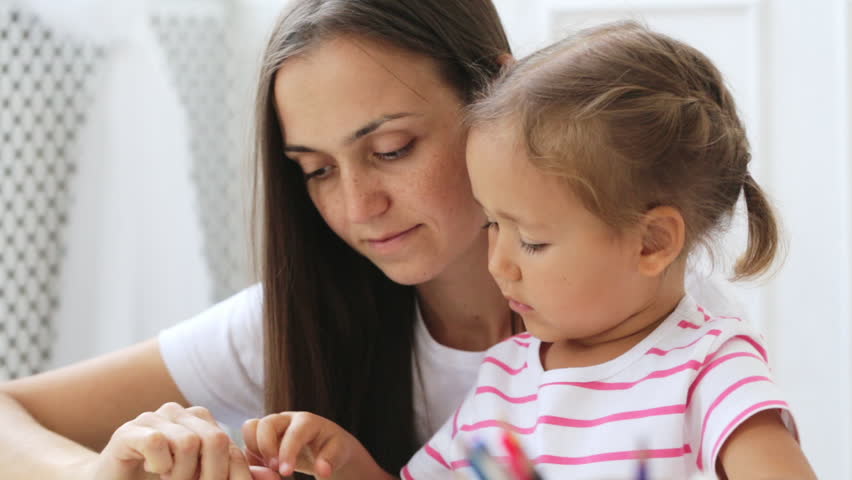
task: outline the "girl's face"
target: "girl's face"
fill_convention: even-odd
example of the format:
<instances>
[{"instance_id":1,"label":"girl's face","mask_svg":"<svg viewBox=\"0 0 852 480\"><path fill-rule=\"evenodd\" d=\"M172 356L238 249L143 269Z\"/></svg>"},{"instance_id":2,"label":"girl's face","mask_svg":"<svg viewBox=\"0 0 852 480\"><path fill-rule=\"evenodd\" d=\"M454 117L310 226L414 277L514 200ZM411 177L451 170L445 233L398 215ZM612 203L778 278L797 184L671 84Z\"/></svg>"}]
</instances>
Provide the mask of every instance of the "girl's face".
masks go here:
<instances>
[{"instance_id":1,"label":"girl's face","mask_svg":"<svg viewBox=\"0 0 852 480\"><path fill-rule=\"evenodd\" d=\"M342 36L322 42L307 53L287 60L277 73L274 85L275 100L284 134L286 157L280 161L294 161L302 168L310 197L329 227L349 245L377 265L390 279L403 284L420 284L435 277L461 255L478 244L482 215L472 198L464 159L466 135L460 125L462 104L456 92L442 80L432 59L359 37Z\"/></svg>"},{"instance_id":2,"label":"girl's face","mask_svg":"<svg viewBox=\"0 0 852 480\"><path fill-rule=\"evenodd\" d=\"M636 312L647 297L646 282L637 269L641 250L641 237L631 232L616 233L585 207L557 177L545 174L531 164L521 142L516 141L516 128L507 121L496 125L475 128L471 131L467 149L467 163L475 197L482 206L489 221L489 269L513 309L522 315L527 329L546 342L593 339L613 329Z\"/></svg>"}]
</instances>

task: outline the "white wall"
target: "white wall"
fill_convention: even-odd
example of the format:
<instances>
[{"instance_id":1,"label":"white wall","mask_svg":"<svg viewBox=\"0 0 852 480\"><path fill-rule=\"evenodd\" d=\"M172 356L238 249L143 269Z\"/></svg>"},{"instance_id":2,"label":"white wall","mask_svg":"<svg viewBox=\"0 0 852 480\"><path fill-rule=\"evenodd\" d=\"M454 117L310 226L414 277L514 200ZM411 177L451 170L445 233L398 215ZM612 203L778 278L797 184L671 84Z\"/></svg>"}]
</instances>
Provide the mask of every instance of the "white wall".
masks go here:
<instances>
[{"instance_id":1,"label":"white wall","mask_svg":"<svg viewBox=\"0 0 852 480\"><path fill-rule=\"evenodd\" d=\"M852 299L852 170L850 166L850 112L852 108L852 61L852 0L827 0L808 2L793 0L594 0L496 0L517 55L521 56L575 29L601 22L627 17L644 20L651 27L692 44L710 56L726 76L746 122L754 152L753 174L776 201L789 244L788 258L778 274L763 284L739 286L739 292L749 312L763 328L769 341L772 364L779 381L788 394L799 424L803 447L821 479L852 479L852 392ZM723 242L729 253L744 236L740 228Z\"/></svg>"}]
</instances>

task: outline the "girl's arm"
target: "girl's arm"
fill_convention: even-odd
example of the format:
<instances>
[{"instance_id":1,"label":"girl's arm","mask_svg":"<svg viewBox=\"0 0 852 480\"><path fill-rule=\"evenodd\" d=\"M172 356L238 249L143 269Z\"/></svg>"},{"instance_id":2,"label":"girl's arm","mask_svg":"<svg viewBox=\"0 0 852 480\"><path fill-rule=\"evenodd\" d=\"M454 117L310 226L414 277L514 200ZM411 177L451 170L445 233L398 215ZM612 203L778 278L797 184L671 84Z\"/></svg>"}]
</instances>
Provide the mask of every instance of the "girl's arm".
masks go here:
<instances>
[{"instance_id":1,"label":"girl's arm","mask_svg":"<svg viewBox=\"0 0 852 480\"><path fill-rule=\"evenodd\" d=\"M796 440L783 423L777 410L766 410L752 416L733 431L720 450L717 465L717 471L720 479L777 480L816 480L816 476Z\"/></svg>"}]
</instances>

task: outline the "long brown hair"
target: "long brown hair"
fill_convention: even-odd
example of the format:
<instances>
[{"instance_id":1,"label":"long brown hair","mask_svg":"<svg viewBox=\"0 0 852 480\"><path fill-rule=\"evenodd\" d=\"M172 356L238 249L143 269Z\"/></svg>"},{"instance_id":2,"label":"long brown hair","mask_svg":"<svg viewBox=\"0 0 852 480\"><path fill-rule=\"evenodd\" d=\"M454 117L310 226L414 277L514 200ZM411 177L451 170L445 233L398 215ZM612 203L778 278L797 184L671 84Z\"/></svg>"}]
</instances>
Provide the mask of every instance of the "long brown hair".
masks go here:
<instances>
[{"instance_id":1,"label":"long brown hair","mask_svg":"<svg viewBox=\"0 0 852 480\"><path fill-rule=\"evenodd\" d=\"M274 107L273 86L275 75L283 62L338 34L355 34L433 58L444 80L467 102L499 72L498 56L511 50L491 0L301 0L280 17L269 40L260 74L257 107L255 218L260 221L261 248L260 261L264 295L265 410L269 413L295 410L310 411L335 421L360 440L384 469L397 472L418 446L415 434L412 391L412 355L415 308L414 288L393 283L374 265L351 249L326 225L309 198L301 171L294 162L285 161L283 131Z\"/></svg>"},{"instance_id":2,"label":"long brown hair","mask_svg":"<svg viewBox=\"0 0 852 480\"><path fill-rule=\"evenodd\" d=\"M490 90L469 109L467 122L474 126L499 120L517 121L520 141L524 143L532 163L544 171L563 178L588 209L617 231L636 222L652 207L664 205L676 207L684 217L686 239L683 256L697 243L709 248L713 233L726 227L742 192L748 212L748 246L734 268L735 279L759 276L771 267L779 248L779 229L771 205L748 169L751 156L745 130L720 72L705 55L692 47L631 21L606 24L583 30L520 61L508 73L493 83Z\"/></svg>"}]
</instances>

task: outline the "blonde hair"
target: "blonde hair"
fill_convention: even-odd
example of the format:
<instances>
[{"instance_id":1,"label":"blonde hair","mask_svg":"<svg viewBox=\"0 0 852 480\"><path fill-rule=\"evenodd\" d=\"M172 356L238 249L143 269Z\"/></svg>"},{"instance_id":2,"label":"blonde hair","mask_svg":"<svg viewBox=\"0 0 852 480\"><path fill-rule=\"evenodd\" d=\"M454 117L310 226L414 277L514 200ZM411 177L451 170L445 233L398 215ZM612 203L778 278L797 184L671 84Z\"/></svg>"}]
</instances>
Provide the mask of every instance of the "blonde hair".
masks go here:
<instances>
[{"instance_id":1,"label":"blonde hair","mask_svg":"<svg viewBox=\"0 0 852 480\"><path fill-rule=\"evenodd\" d=\"M735 279L761 276L772 266L779 249L779 229L770 203L749 172L750 148L732 97L720 73L706 56L688 45L648 29L635 22L618 22L587 29L524 58L506 72L469 109L467 123L473 127L504 120L518 121L520 137L533 164L545 172L563 178L588 209L617 231L636 223L650 208L665 205L679 209L686 225L685 255L699 242L709 248L710 234L727 226L742 191L748 213L748 246L734 268Z\"/></svg>"}]
</instances>

